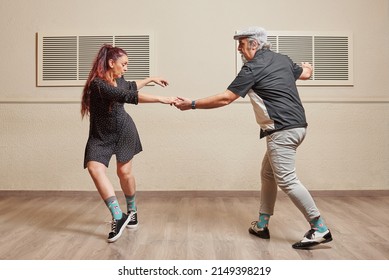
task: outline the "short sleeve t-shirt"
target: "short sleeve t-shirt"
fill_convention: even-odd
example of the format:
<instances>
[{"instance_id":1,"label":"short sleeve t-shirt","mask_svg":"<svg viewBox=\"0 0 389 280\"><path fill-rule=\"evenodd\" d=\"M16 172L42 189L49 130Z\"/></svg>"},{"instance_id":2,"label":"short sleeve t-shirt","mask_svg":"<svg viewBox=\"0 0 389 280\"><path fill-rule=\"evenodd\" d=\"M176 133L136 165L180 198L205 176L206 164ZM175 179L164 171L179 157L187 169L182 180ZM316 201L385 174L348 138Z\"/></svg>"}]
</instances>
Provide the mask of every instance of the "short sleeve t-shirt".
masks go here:
<instances>
[{"instance_id":1,"label":"short sleeve t-shirt","mask_svg":"<svg viewBox=\"0 0 389 280\"><path fill-rule=\"evenodd\" d=\"M228 90L242 97L249 95L255 114L257 122L261 128L261 138L275 131L307 126L305 114L296 86L296 81L301 74L303 69L292 61L289 57L266 49L257 51L253 59L243 65L241 70L233 82L229 85Z\"/></svg>"}]
</instances>

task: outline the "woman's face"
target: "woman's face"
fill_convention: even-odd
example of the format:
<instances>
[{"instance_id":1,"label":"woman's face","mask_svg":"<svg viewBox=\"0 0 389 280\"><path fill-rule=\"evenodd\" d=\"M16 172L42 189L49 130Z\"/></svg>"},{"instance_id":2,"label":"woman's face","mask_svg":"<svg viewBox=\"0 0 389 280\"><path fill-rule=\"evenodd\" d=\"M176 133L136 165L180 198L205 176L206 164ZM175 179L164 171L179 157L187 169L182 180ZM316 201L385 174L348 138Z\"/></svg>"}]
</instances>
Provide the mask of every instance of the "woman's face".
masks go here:
<instances>
[{"instance_id":1,"label":"woman's face","mask_svg":"<svg viewBox=\"0 0 389 280\"><path fill-rule=\"evenodd\" d=\"M122 77L123 75L127 70L128 61L128 57L125 55L124 55L120 57L115 61L111 60L109 61L112 73L112 75L114 79Z\"/></svg>"}]
</instances>

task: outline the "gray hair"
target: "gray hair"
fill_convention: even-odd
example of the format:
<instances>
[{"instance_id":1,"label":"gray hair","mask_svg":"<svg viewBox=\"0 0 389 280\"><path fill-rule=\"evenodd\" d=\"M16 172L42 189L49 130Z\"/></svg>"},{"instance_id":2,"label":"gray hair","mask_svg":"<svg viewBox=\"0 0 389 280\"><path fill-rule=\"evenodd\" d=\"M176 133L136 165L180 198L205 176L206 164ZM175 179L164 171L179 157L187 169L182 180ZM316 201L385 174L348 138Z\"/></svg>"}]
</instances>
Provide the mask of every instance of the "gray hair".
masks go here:
<instances>
[{"instance_id":1,"label":"gray hair","mask_svg":"<svg viewBox=\"0 0 389 280\"><path fill-rule=\"evenodd\" d=\"M271 47L271 43L266 41L261 41L261 38L259 36L253 35L254 36L250 36L247 38L250 45L252 45L255 40L258 44L257 50L264 49L270 49Z\"/></svg>"}]
</instances>

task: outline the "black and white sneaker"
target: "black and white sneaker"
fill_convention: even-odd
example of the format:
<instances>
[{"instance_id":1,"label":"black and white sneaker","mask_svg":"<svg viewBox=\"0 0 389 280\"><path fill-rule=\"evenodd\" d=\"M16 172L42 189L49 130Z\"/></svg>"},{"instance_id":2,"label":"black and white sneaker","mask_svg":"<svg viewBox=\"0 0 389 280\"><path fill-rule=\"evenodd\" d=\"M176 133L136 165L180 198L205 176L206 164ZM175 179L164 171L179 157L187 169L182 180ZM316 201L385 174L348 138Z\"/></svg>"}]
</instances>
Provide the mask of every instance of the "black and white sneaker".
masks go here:
<instances>
[{"instance_id":1,"label":"black and white sneaker","mask_svg":"<svg viewBox=\"0 0 389 280\"><path fill-rule=\"evenodd\" d=\"M257 221L254 221L250 224L252 225L249 229L249 233L255 235L260 238L265 239L270 239L270 233L268 227L260 228L257 225Z\"/></svg>"},{"instance_id":2,"label":"black and white sneaker","mask_svg":"<svg viewBox=\"0 0 389 280\"><path fill-rule=\"evenodd\" d=\"M119 220L112 219L111 227L111 231L108 236L108 242L111 243L116 241L121 235L124 229L130 221L130 216L126 215L128 214L123 213L122 218Z\"/></svg>"},{"instance_id":3,"label":"black and white sneaker","mask_svg":"<svg viewBox=\"0 0 389 280\"><path fill-rule=\"evenodd\" d=\"M310 229L304 236L304 237L301 241L297 242L291 246L295 249L307 249L309 248L320 244L329 242L333 240L332 237L331 232L327 229L325 232L321 233L317 231L314 229Z\"/></svg>"},{"instance_id":4,"label":"black and white sneaker","mask_svg":"<svg viewBox=\"0 0 389 280\"><path fill-rule=\"evenodd\" d=\"M126 227L130 229L134 229L138 227L137 211L136 210L134 211L129 211L128 214L129 218L130 216L130 220Z\"/></svg>"}]
</instances>

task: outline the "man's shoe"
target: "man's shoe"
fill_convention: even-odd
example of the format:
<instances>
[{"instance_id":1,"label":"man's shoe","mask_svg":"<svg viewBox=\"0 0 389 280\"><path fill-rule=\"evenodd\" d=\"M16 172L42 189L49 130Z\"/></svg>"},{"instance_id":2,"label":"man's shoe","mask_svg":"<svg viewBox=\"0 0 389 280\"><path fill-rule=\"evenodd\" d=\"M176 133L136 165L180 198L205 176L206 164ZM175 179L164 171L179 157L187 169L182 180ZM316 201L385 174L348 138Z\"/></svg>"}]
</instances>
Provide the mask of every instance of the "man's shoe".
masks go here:
<instances>
[{"instance_id":1,"label":"man's shoe","mask_svg":"<svg viewBox=\"0 0 389 280\"><path fill-rule=\"evenodd\" d=\"M255 235L260 238L265 239L270 239L270 233L268 227L260 228L257 225L257 221L253 221L252 223L252 227L249 228L249 233Z\"/></svg>"},{"instance_id":2,"label":"man's shoe","mask_svg":"<svg viewBox=\"0 0 389 280\"><path fill-rule=\"evenodd\" d=\"M108 236L108 242L111 243L116 241L121 235L124 229L129 222L130 220L130 216L129 216L124 213L123 213L122 217L120 220L116 220L114 218L112 221L111 227L111 231Z\"/></svg>"},{"instance_id":3,"label":"man's shoe","mask_svg":"<svg viewBox=\"0 0 389 280\"><path fill-rule=\"evenodd\" d=\"M297 242L291 246L295 249L307 249L313 246L320 244L329 242L333 240L332 237L331 232L328 230L322 233L319 232L314 229L311 229L305 234L303 239L301 241Z\"/></svg>"},{"instance_id":4,"label":"man's shoe","mask_svg":"<svg viewBox=\"0 0 389 280\"><path fill-rule=\"evenodd\" d=\"M134 211L129 211L128 214L129 218L130 216L130 220L126 227L130 229L134 229L138 227L137 211L136 210Z\"/></svg>"}]
</instances>

